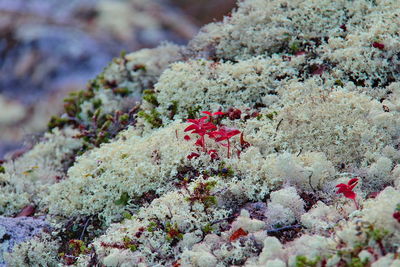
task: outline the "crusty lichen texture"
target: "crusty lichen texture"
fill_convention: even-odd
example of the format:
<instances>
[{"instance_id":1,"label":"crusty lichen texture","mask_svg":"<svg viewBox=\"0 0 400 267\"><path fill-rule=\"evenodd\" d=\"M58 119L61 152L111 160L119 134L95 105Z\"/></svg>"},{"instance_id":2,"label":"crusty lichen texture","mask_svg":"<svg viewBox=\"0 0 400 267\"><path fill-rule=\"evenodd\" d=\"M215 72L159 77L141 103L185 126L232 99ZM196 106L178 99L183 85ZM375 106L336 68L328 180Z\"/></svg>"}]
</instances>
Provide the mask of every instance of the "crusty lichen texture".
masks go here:
<instances>
[{"instance_id":1,"label":"crusty lichen texture","mask_svg":"<svg viewBox=\"0 0 400 267\"><path fill-rule=\"evenodd\" d=\"M22 244L6 257L10 264L64 265L147 266L377 266L399 266L400 222L400 72L399 1L361 0L318 1L310 0L246 0L238 2L238 8L222 21L206 25L187 47L166 44L154 49L137 51L117 58L93 81L87 90L67 101L66 113L53 121L51 133L21 157L6 162L0 178L0 214L12 216L31 203L53 224L52 232ZM212 135L205 135L204 146L199 145L198 134L186 132L187 120L205 116L201 111L223 111L226 115L214 115L213 122L225 129L238 129L241 133L229 139L229 158L227 139L216 143ZM359 183L354 189L355 200L336 193L336 186L356 177ZM93 122L103 117L102 126Z\"/></svg>"}]
</instances>

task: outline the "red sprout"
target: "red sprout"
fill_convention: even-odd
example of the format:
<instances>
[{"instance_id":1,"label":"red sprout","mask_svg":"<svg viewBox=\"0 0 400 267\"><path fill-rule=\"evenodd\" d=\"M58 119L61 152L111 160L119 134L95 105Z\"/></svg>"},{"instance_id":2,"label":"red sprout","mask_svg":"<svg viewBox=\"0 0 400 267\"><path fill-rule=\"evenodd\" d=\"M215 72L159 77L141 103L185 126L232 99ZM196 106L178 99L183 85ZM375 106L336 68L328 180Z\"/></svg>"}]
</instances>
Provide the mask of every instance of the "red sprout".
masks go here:
<instances>
[{"instance_id":1,"label":"red sprout","mask_svg":"<svg viewBox=\"0 0 400 267\"><path fill-rule=\"evenodd\" d=\"M228 152L227 157L230 158L230 141L229 139L234 136L241 133L239 130L234 129L230 129L226 127L221 127L219 130L209 133L210 137L215 139L216 142L220 142L226 140L227 140L227 144L221 144L228 148ZM216 135L219 135L219 137L216 137Z\"/></svg>"},{"instance_id":2,"label":"red sprout","mask_svg":"<svg viewBox=\"0 0 400 267\"><path fill-rule=\"evenodd\" d=\"M349 180L347 184L344 184L342 183L335 186L339 189L338 190L336 193L337 194L343 193L343 194L345 197L353 200L355 204L357 209L359 209L358 203L355 201L357 194L354 192L353 191L354 187L358 184L358 178L353 178Z\"/></svg>"},{"instance_id":3,"label":"red sprout","mask_svg":"<svg viewBox=\"0 0 400 267\"><path fill-rule=\"evenodd\" d=\"M217 128L213 123L204 121L208 118L206 116L199 119L188 119L187 122L191 123L193 123L184 130L185 132L190 131L193 133L199 134L200 136L201 141L198 143L201 143L204 152L206 152L204 136L209 132L213 130L218 129Z\"/></svg>"}]
</instances>

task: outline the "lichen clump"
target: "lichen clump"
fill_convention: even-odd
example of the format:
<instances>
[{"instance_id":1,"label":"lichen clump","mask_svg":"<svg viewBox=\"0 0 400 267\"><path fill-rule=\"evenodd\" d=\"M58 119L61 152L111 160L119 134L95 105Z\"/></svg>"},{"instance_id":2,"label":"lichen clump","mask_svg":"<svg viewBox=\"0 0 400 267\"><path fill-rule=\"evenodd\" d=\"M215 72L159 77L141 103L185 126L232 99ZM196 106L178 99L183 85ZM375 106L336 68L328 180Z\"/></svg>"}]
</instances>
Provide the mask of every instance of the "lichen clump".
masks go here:
<instances>
[{"instance_id":1,"label":"lichen clump","mask_svg":"<svg viewBox=\"0 0 400 267\"><path fill-rule=\"evenodd\" d=\"M239 3L238 8L221 22L209 24L185 47L166 44L151 50L143 50L117 58L84 90L65 100L65 113L49 122L50 134L21 157L7 160L0 171L0 190L6 198L0 200L0 214L10 216L17 214L30 203L52 223L53 231L19 245L6 258L10 265L51 265L55 263L81 266L100 264L107 266L302 266L393 266L399 265L400 221L400 154L399 150L400 122L399 43L397 14L400 10L399 1L285 1L247 0ZM357 177L350 201L336 186L347 183ZM187 128L193 122L214 124L214 130ZM216 134L216 128L236 134L229 137L229 145ZM45 170L47 175L34 175Z\"/></svg>"}]
</instances>

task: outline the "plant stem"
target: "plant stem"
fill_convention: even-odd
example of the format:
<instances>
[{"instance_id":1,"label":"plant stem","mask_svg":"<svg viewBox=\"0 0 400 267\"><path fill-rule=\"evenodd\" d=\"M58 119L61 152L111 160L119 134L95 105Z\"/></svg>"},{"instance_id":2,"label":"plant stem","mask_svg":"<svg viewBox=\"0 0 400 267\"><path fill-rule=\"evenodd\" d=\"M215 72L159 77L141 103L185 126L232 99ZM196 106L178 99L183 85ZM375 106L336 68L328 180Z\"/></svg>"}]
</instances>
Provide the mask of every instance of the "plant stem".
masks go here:
<instances>
[{"instance_id":1,"label":"plant stem","mask_svg":"<svg viewBox=\"0 0 400 267\"><path fill-rule=\"evenodd\" d=\"M359 210L359 206L356 200L355 201L355 197L353 200L355 204L357 210Z\"/></svg>"},{"instance_id":2,"label":"plant stem","mask_svg":"<svg viewBox=\"0 0 400 267\"><path fill-rule=\"evenodd\" d=\"M230 158L230 141L231 140L227 139L228 145L228 153L227 157Z\"/></svg>"}]
</instances>

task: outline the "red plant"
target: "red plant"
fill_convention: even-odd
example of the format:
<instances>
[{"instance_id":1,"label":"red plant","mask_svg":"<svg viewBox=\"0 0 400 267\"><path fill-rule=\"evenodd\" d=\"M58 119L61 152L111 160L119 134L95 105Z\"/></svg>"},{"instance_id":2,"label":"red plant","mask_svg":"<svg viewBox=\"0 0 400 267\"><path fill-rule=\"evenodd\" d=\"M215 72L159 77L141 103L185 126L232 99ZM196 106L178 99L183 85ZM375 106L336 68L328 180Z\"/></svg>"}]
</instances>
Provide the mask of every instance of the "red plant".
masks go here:
<instances>
[{"instance_id":1,"label":"red plant","mask_svg":"<svg viewBox=\"0 0 400 267\"><path fill-rule=\"evenodd\" d=\"M236 135L241 133L239 130L235 129L230 129L226 127L221 127L219 130L209 133L209 135L211 138L215 138L216 143L217 142L220 142L226 140L227 140L227 144L222 144L222 145L227 147L228 149L227 157L230 158L230 141L229 139ZM219 137L215 137L218 136L219 134Z\"/></svg>"},{"instance_id":2,"label":"red plant","mask_svg":"<svg viewBox=\"0 0 400 267\"><path fill-rule=\"evenodd\" d=\"M244 140L243 133L241 133L240 136L240 146L241 147L237 148L237 155L239 159L240 157L240 155L242 151L251 146L252 145L248 142Z\"/></svg>"},{"instance_id":3,"label":"red plant","mask_svg":"<svg viewBox=\"0 0 400 267\"><path fill-rule=\"evenodd\" d=\"M383 50L385 48L384 44L377 42L375 42L371 45L375 48L379 48L377 49Z\"/></svg>"},{"instance_id":4,"label":"red plant","mask_svg":"<svg viewBox=\"0 0 400 267\"><path fill-rule=\"evenodd\" d=\"M193 158L196 158L200 156L198 153L192 152L191 154L186 157L190 160Z\"/></svg>"},{"instance_id":5,"label":"red plant","mask_svg":"<svg viewBox=\"0 0 400 267\"><path fill-rule=\"evenodd\" d=\"M210 121L212 120L213 116L221 115L225 115L225 113L220 111L212 113L208 111L203 111L201 112L209 116Z\"/></svg>"},{"instance_id":6,"label":"red plant","mask_svg":"<svg viewBox=\"0 0 400 267\"><path fill-rule=\"evenodd\" d=\"M214 150L207 151L205 140L206 135L220 144L228 148L227 156L230 158L231 152L231 147L230 138L236 135L242 133L238 130L234 129L230 129L226 127L221 125L218 119L212 118L215 116L222 116L224 115L229 117L229 115L236 116L240 116L241 112L240 110L232 108L226 113L220 111L212 113L208 111L201 112L207 115L198 119L188 119L187 122L192 123L183 131L188 132L190 131L193 134L198 134L200 137L196 140L195 145L201 147L203 152L205 152L209 154L212 160L219 159L218 151ZM238 151L238 157L240 156L240 152L251 145L243 139L243 133L240 139L240 151ZM194 152L187 156L189 160L196 157L201 156L197 153ZM183 138L187 141L191 140L190 136L186 135ZM225 144L219 143L227 139L227 143Z\"/></svg>"},{"instance_id":7,"label":"red plant","mask_svg":"<svg viewBox=\"0 0 400 267\"><path fill-rule=\"evenodd\" d=\"M209 132L218 128L211 122L206 122L207 117L205 116L199 119L189 119L186 121L193 124L184 129L185 132L189 131L193 131L191 132L200 135L200 139L196 142L196 144L201 146L202 147L204 152L206 152L204 136Z\"/></svg>"},{"instance_id":8,"label":"red plant","mask_svg":"<svg viewBox=\"0 0 400 267\"><path fill-rule=\"evenodd\" d=\"M229 239L231 242L234 241L239 238L243 236L246 236L248 233L241 228L240 228L234 232L230 237Z\"/></svg>"},{"instance_id":9,"label":"red plant","mask_svg":"<svg viewBox=\"0 0 400 267\"><path fill-rule=\"evenodd\" d=\"M353 178L349 180L347 184L343 184L343 183L336 185L337 189L338 187L338 191L335 193L338 194L342 193L345 197L353 200L355 204L357 209L359 209L358 204L355 199L357 195L353 190L358 183L359 178Z\"/></svg>"}]
</instances>

